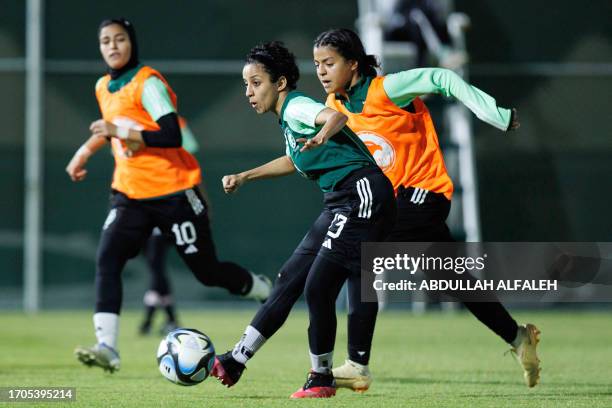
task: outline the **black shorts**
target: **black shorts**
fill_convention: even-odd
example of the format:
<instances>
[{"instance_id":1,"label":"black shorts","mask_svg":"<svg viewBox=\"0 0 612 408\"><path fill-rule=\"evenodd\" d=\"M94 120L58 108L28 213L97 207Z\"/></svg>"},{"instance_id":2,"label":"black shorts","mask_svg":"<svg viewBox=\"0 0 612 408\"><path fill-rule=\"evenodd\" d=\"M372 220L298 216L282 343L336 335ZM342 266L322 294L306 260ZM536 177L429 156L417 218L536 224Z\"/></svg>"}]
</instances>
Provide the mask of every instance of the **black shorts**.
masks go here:
<instances>
[{"instance_id":1,"label":"black shorts","mask_svg":"<svg viewBox=\"0 0 612 408\"><path fill-rule=\"evenodd\" d=\"M352 172L336 186L336 191L324 193L324 209L311 228L293 253L300 254L313 254L323 257L341 265L358 274L360 273L361 249L361 243L381 241L389 234L394 225L397 210L391 183L377 166L370 166Z\"/></svg>"},{"instance_id":2,"label":"black shorts","mask_svg":"<svg viewBox=\"0 0 612 408\"><path fill-rule=\"evenodd\" d=\"M398 208L397 221L391 233L386 240L390 242L449 242L454 241L447 226L446 221L451 207L451 203L442 193L434 193L423 189L411 187L407 188L400 186L397 195L397 204Z\"/></svg>"},{"instance_id":3,"label":"black shorts","mask_svg":"<svg viewBox=\"0 0 612 408\"><path fill-rule=\"evenodd\" d=\"M111 208L103 226L102 237L102 244L108 239L121 240L126 248L132 249L128 255L129 258L136 256L152 232L154 228L158 227L164 237L175 244L180 255L184 257L204 252L214 252L207 214L206 204L198 188L196 187L169 196L151 199L139 200L131 199L121 192L113 190L111 195L110 204Z\"/></svg>"}]
</instances>

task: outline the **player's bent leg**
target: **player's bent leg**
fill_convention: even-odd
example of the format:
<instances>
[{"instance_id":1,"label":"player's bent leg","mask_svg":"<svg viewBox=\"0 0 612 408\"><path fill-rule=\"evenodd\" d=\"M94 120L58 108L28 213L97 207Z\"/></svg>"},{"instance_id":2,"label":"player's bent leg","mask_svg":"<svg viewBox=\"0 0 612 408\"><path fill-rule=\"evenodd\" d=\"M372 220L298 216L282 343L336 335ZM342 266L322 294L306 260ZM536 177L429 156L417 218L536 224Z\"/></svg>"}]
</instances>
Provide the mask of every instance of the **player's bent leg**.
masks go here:
<instances>
[{"instance_id":1,"label":"player's bent leg","mask_svg":"<svg viewBox=\"0 0 612 408\"><path fill-rule=\"evenodd\" d=\"M231 387L237 383L246 367L246 363L285 322L293 306L302 293L308 272L316 255L310 254L294 253L290 259L284 264L280 271L275 285L269 298L260 308L234 349L216 357L211 375L219 379L224 385Z\"/></svg>"},{"instance_id":2,"label":"player's bent leg","mask_svg":"<svg viewBox=\"0 0 612 408\"><path fill-rule=\"evenodd\" d=\"M199 282L206 286L219 287L225 288L232 294L260 301L264 301L269 295L271 288L271 282L264 275L255 275L236 263L219 261L217 257L208 218L205 211L195 212L186 198L178 196L176 205L180 211L179 216L175 216L171 222L160 218L160 228L164 234L168 234L173 237L177 251Z\"/></svg>"},{"instance_id":3,"label":"player's bent leg","mask_svg":"<svg viewBox=\"0 0 612 408\"><path fill-rule=\"evenodd\" d=\"M149 217L141 211L138 204L119 193L115 193L112 198L113 206L103 227L96 262L96 312L93 317L95 332L98 344L92 347L77 347L75 353L79 361L88 366L97 366L111 372L118 370L120 365L119 355L117 351L117 345L119 321L119 313L122 301L122 291L121 272L127 260L137 255L143 243L150 233L151 227Z\"/></svg>"},{"instance_id":4,"label":"player's bent leg","mask_svg":"<svg viewBox=\"0 0 612 408\"><path fill-rule=\"evenodd\" d=\"M511 350L516 356L524 371L524 379L527 386L531 388L538 384L540 380L540 374L541 370L540 365L540 361L537 354L537 347L540 340L541 331L534 325L532 324L519 325L517 337L512 343L513 347Z\"/></svg>"}]
</instances>

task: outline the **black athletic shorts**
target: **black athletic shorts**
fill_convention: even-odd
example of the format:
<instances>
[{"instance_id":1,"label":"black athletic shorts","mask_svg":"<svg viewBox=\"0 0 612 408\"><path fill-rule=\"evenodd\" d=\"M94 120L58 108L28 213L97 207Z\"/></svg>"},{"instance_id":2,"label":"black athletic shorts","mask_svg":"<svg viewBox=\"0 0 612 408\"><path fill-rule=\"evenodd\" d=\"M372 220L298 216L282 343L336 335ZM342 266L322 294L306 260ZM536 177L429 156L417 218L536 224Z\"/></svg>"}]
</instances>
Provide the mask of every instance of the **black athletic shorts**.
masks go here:
<instances>
[{"instance_id":1,"label":"black athletic shorts","mask_svg":"<svg viewBox=\"0 0 612 408\"><path fill-rule=\"evenodd\" d=\"M361 243L381 241L389 234L395 222L397 208L391 183L377 166L370 166L352 172L336 186L335 191L324 193L324 209L295 251L296 254L315 254L326 258L347 268L354 273L360 274L360 263Z\"/></svg>"},{"instance_id":2,"label":"black athletic shorts","mask_svg":"<svg viewBox=\"0 0 612 408\"><path fill-rule=\"evenodd\" d=\"M124 241L124 246L135 249L128 257L136 256L155 227L159 228L163 236L175 244L179 253L183 257L198 254L202 252L214 252L207 214L206 204L197 186L168 196L151 199L138 200L131 199L121 192L113 190L111 194L110 205L110 210L103 227L102 238L102 245L107 237Z\"/></svg>"},{"instance_id":3,"label":"black athletic shorts","mask_svg":"<svg viewBox=\"0 0 612 408\"><path fill-rule=\"evenodd\" d=\"M407 188L400 186L397 195L397 204L398 208L397 221L391 233L386 240L390 242L449 242L454 241L447 226L446 221L451 207L451 203L442 193L434 193L424 189L411 187Z\"/></svg>"}]
</instances>

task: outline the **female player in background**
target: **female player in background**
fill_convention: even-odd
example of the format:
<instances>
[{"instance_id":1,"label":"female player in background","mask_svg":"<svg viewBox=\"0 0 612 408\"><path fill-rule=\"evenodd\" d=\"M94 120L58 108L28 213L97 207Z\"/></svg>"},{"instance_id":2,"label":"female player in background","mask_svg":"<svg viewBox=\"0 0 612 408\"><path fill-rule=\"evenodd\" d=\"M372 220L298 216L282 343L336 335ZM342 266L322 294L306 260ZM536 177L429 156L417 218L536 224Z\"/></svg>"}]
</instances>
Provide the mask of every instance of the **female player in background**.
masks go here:
<instances>
[{"instance_id":1,"label":"female player in background","mask_svg":"<svg viewBox=\"0 0 612 408\"><path fill-rule=\"evenodd\" d=\"M286 155L259 167L222 178L225 192L234 192L246 182L258 179L288 175L296 171L317 183L324 194L324 209L295 251L282 268L270 296L258 312L233 350L217 357L212 373L228 386L238 381L248 359L281 327L299 296L304 292L310 315L308 334L312 369L304 386L293 394L291 398L321 398L335 395L335 385L331 370L336 331L335 300L343 284L347 279L353 288L360 288L360 243L366 241L380 241L386 236L395 221L396 206L391 185L358 137L345 126L346 116L326 107L296 90L299 73L294 56L281 43L273 42L254 47L247 56L243 76L249 103L258 114L271 112L277 115L286 144ZM360 302L360 290L350 291L351 302ZM376 314L376 303L369 303L362 306Z\"/></svg>"},{"instance_id":2,"label":"female player in background","mask_svg":"<svg viewBox=\"0 0 612 408\"><path fill-rule=\"evenodd\" d=\"M491 96L465 82L452 71L438 68L425 68L409 70L377 77L376 68L378 64L375 56L366 54L362 43L356 33L347 29L333 29L320 34L314 42L314 61L319 79L328 96L326 105L349 117L347 125L366 142L377 162L392 183L397 196L398 210L397 224L387 240L393 242L443 242L454 241L445 222L450 210L453 185L445 167L436 132L427 108L418 96L435 93L457 98L482 120L503 131L510 131L519 127L516 111L499 107ZM458 299L483 323L513 347L524 370L524 378L529 387L535 386L539 380L540 369L536 349L539 338L539 330L531 323L520 327L500 303L481 303ZM359 333L368 327L362 324L361 304L350 305L348 325L348 359L344 365L334 369L337 385L362 391L368 389L372 379L368 367L370 344L361 344L359 339L368 338Z\"/></svg>"},{"instance_id":3,"label":"female player in background","mask_svg":"<svg viewBox=\"0 0 612 408\"><path fill-rule=\"evenodd\" d=\"M221 262L217 259L208 221L206 204L197 186L201 180L200 168L195 158L181 147L181 136L176 107L176 96L162 75L150 67L141 64L138 59L138 47L133 25L125 19L103 20L98 29L99 48L109 72L99 79L95 88L102 117L90 125L91 136L77 151L65 170L73 181L82 181L87 173L85 166L90 156L110 142L115 161L110 203L111 208L103 226L96 261L96 304L93 319L97 343L92 347L77 347L75 354L84 365L100 367L111 372L119 369L120 363L117 342L122 295L121 273L127 260L137 255L154 228L158 227L163 234L173 238L179 254L197 279L204 285L223 287L231 293L261 300L267 298L270 288L266 281L234 263Z\"/></svg>"}]
</instances>

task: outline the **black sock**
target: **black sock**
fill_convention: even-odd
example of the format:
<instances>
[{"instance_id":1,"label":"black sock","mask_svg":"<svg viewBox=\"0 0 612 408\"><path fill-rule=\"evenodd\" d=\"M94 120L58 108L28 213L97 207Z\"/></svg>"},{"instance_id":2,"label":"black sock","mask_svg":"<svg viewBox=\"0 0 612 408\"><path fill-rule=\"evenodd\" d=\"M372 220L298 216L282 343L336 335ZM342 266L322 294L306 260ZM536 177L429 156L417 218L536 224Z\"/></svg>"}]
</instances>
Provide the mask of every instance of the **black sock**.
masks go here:
<instances>
[{"instance_id":1,"label":"black sock","mask_svg":"<svg viewBox=\"0 0 612 408\"><path fill-rule=\"evenodd\" d=\"M167 322L170 323L176 323L176 317L173 303L165 306L165 310L167 315Z\"/></svg>"},{"instance_id":2,"label":"black sock","mask_svg":"<svg viewBox=\"0 0 612 408\"><path fill-rule=\"evenodd\" d=\"M501 303L479 302L465 302L464 304L476 318L499 336L505 341L510 344L516 337L518 329L518 325Z\"/></svg>"}]
</instances>

